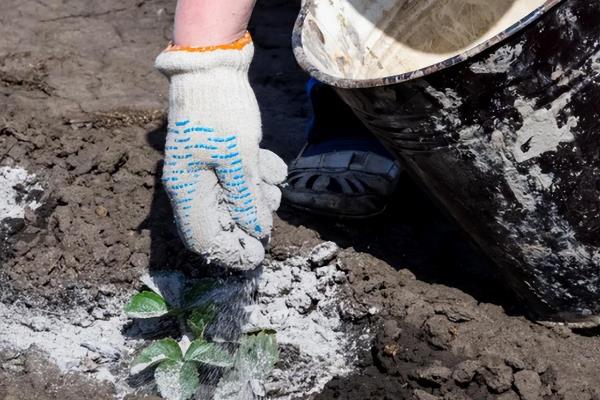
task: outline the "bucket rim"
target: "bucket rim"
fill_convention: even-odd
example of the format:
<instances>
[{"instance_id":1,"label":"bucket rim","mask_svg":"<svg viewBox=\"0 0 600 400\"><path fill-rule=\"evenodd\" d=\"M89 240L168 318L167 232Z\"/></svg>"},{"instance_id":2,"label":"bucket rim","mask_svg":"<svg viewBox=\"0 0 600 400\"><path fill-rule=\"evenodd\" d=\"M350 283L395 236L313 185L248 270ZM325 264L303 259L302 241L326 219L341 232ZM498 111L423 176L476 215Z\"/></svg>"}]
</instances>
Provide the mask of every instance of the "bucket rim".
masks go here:
<instances>
[{"instance_id":1,"label":"bucket rim","mask_svg":"<svg viewBox=\"0 0 600 400\"><path fill-rule=\"evenodd\" d=\"M424 68L405 73L378 78L368 79L360 79L338 78L321 70L309 62L308 58L303 46L302 33L310 5L316 0L305 0L303 4L295 23L292 36L292 45L295 58L302 69L316 79L333 87L345 89L377 87L396 84L426 76L461 63L496 45L517 33L538 20L551 9L565 0L549 0L526 16L495 36L480 44L460 54Z\"/></svg>"}]
</instances>

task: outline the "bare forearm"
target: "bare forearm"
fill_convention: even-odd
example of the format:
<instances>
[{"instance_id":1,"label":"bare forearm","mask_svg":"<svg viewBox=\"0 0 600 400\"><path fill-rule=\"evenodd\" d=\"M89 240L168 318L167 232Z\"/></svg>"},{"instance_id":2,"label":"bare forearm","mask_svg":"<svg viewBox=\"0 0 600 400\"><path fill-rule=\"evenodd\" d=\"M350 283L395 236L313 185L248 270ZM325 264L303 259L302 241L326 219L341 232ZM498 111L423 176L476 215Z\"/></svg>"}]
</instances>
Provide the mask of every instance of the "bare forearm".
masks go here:
<instances>
[{"instance_id":1,"label":"bare forearm","mask_svg":"<svg viewBox=\"0 0 600 400\"><path fill-rule=\"evenodd\" d=\"M195 47L211 46L234 42L239 39L245 34L251 14L255 4L256 0L178 0L175 19L174 36L175 45Z\"/></svg>"}]
</instances>

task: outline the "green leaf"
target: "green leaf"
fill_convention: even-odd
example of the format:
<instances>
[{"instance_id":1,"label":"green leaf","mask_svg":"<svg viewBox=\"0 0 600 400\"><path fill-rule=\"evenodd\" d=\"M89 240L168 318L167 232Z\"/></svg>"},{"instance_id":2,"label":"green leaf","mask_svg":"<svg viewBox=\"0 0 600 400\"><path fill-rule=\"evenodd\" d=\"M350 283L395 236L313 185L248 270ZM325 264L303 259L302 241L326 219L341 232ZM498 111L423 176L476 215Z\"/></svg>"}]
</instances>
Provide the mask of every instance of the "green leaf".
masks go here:
<instances>
[{"instance_id":1,"label":"green leaf","mask_svg":"<svg viewBox=\"0 0 600 400\"><path fill-rule=\"evenodd\" d=\"M193 341L185 355L185 361L194 361L218 367L231 367L233 364L233 357L222 347L214 343L210 343L200 339Z\"/></svg>"},{"instance_id":2,"label":"green leaf","mask_svg":"<svg viewBox=\"0 0 600 400\"><path fill-rule=\"evenodd\" d=\"M279 353L276 335L270 331L262 331L251 335L244 336L236 353L234 363L237 370L242 371L251 379L265 379L270 373L279 359Z\"/></svg>"},{"instance_id":3,"label":"green leaf","mask_svg":"<svg viewBox=\"0 0 600 400\"><path fill-rule=\"evenodd\" d=\"M163 297L170 306L180 308L183 297L186 280L185 276L181 272L175 271L161 271L143 275L140 279L149 289Z\"/></svg>"},{"instance_id":4,"label":"green leaf","mask_svg":"<svg viewBox=\"0 0 600 400\"><path fill-rule=\"evenodd\" d=\"M193 362L177 361L168 360L159 364L154 375L160 394L167 400L189 400L196 392L200 384L197 367Z\"/></svg>"},{"instance_id":5,"label":"green leaf","mask_svg":"<svg viewBox=\"0 0 600 400\"><path fill-rule=\"evenodd\" d=\"M168 360L176 361L182 359L183 357L181 350L177 342L173 339L167 338L154 343L143 350L140 353L133 361L131 367L131 373L136 374L163 361Z\"/></svg>"},{"instance_id":6,"label":"green leaf","mask_svg":"<svg viewBox=\"0 0 600 400\"><path fill-rule=\"evenodd\" d=\"M184 297L184 302L183 302L186 307L191 307L195 306L209 293L221 285L219 282L213 279L205 278L195 283L185 292Z\"/></svg>"},{"instance_id":7,"label":"green leaf","mask_svg":"<svg viewBox=\"0 0 600 400\"><path fill-rule=\"evenodd\" d=\"M216 307L213 302L209 302L199 307L195 308L190 315L187 321L188 325L194 334L195 338L203 338L205 329L215 318L217 314Z\"/></svg>"},{"instance_id":8,"label":"green leaf","mask_svg":"<svg viewBox=\"0 0 600 400\"><path fill-rule=\"evenodd\" d=\"M148 291L143 291L143 292L136 294L125 307L125 311L130 318L153 318L163 316L169 313L169 307L163 297L158 294Z\"/></svg>"}]
</instances>

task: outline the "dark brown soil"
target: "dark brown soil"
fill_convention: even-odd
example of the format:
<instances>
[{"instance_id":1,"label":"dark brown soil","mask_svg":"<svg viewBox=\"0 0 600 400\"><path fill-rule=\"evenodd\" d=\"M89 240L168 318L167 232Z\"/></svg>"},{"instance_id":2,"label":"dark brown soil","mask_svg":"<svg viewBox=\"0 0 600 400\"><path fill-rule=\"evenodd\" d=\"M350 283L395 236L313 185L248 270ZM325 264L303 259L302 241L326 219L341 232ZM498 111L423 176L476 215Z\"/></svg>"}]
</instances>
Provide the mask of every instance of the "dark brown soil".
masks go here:
<instances>
[{"instance_id":1,"label":"dark brown soil","mask_svg":"<svg viewBox=\"0 0 600 400\"><path fill-rule=\"evenodd\" d=\"M75 1L3 2L1 15L3 39L0 43L0 106L3 110L0 131L0 161L4 164L21 166L41 177L45 190L43 197L45 206L25 223L15 220L9 248L0 253L2 281L7 285L0 298L3 302L12 302L18 297L40 305L68 304L82 288L93 288L99 281L128 287L148 267L163 269L182 268L199 262L192 254L185 252L176 236L167 198L158 182L163 148L167 82L153 67L153 59L167 43L175 5L167 1L139 1L126 4L113 0L100 3ZM303 124L307 114L303 90L304 78L293 61L289 41L295 6L280 2L259 8L253 30L259 54L252 73L265 121L265 144L289 159L301 145ZM267 27L261 26L266 20L271 24Z\"/></svg>"},{"instance_id":2,"label":"dark brown soil","mask_svg":"<svg viewBox=\"0 0 600 400\"><path fill-rule=\"evenodd\" d=\"M0 398L6 400L34 399L39 400L72 400L89 399L108 400L113 398L114 389L107 383L101 383L97 381L91 381L83 377L72 374L63 374L43 357L36 349L32 348L24 354L12 354L8 351L0 352L0 360L2 364L0 371Z\"/></svg>"},{"instance_id":3,"label":"dark brown soil","mask_svg":"<svg viewBox=\"0 0 600 400\"><path fill-rule=\"evenodd\" d=\"M174 2L165 0L118 1L44 0L3 0L0 9L0 165L18 165L39 176L44 186L43 207L23 221L13 221L6 242L0 248L0 301L7 304L19 301L36 308L58 311L95 302L98 287L109 282L121 291L137 286L136 278L148 269L179 269L197 275L200 260L183 249L175 233L168 201L158 182L164 135L166 80L153 69L153 59L169 39ZM377 334L371 350L362 355L356 375L333 380L316 399L529 399L600 400L600 331L574 331L561 327L545 327L530 321L494 274L493 268L429 202L411 182L403 180L390 210L381 218L362 224L343 224L305 216L283 206L276 223L271 253L276 258L323 240L333 240L345 248L338 260L348 278L347 295L356 301L344 312L348 322L371 325ZM303 91L305 77L294 62L289 37L299 1L265 0L260 2L252 26L258 52L251 76L263 112L266 146L290 160L301 146L308 109ZM0 399L111 399L115 388L74 375L65 375L46 363L34 349L24 354L0 355Z\"/></svg>"},{"instance_id":4,"label":"dark brown soil","mask_svg":"<svg viewBox=\"0 0 600 400\"><path fill-rule=\"evenodd\" d=\"M403 180L391 208L381 218L359 225L342 225L304 217L300 218L283 210L280 214L299 230L289 237L311 238L302 224L317 230L321 238L334 241L346 248L338 257L338 267L347 273L349 285L346 295L355 300L352 307L345 311L345 320L375 326L376 338L372 347L362 356L360 370L354 375L333 380L316 399L471 399L475 400L496 399L578 399L593 400L600 399L600 382L596 367L600 359L600 330L573 330L560 326L547 327L528 320L520 306L494 273L494 266L474 249L456 228L407 180Z\"/></svg>"}]
</instances>

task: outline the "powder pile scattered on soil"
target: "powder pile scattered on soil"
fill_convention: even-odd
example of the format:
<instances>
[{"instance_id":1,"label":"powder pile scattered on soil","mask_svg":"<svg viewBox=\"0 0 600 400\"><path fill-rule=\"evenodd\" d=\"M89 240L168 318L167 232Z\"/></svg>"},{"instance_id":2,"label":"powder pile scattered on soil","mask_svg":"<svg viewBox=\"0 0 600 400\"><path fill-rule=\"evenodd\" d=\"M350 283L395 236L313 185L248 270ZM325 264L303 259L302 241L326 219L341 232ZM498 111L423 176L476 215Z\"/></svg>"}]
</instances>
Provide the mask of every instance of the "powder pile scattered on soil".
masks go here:
<instances>
[{"instance_id":1,"label":"powder pile scattered on soil","mask_svg":"<svg viewBox=\"0 0 600 400\"><path fill-rule=\"evenodd\" d=\"M33 210L39 208L41 204L37 202L35 196L32 196L34 190L40 192L42 188L37 181L35 176L28 173L25 169L18 167L0 167L0 221L9 218L24 218L26 208Z\"/></svg>"},{"instance_id":2,"label":"powder pile scattered on soil","mask_svg":"<svg viewBox=\"0 0 600 400\"><path fill-rule=\"evenodd\" d=\"M345 274L337 269L335 262L338 246L332 242L325 242L313 248L307 256L296 256L283 260L270 260L256 273L254 283L257 290L255 302L245 306L247 318L241 329L246 332L267 329L276 330L280 352L280 361L264 383L266 398L283 400L301 398L320 391L332 378L346 376L354 370L354 360L359 347L370 341L368 333L361 334L354 328L342 321L339 305L342 301L340 286L345 282ZM228 387L220 387L216 394L216 399L230 399L226 393L240 393Z\"/></svg>"},{"instance_id":3,"label":"powder pile scattered on soil","mask_svg":"<svg viewBox=\"0 0 600 400\"><path fill-rule=\"evenodd\" d=\"M353 371L352 359L356 351L357 335L348 332L341 319L338 305L340 301L339 285L345 281L345 274L329 261L335 258L338 248L333 242L326 242L314 248L308 258L296 257L281 262L275 261L266 266L258 282L258 303L252 307L249 319L249 327L264 327L276 330L281 349L283 360L282 365L274 371L266 385L268 397L274 399L287 399L318 392L335 376L344 376Z\"/></svg>"},{"instance_id":4,"label":"powder pile scattered on soil","mask_svg":"<svg viewBox=\"0 0 600 400\"><path fill-rule=\"evenodd\" d=\"M325 242L302 254L279 260L268 260L262 268L243 276L232 277L211 296L224 302L223 322L217 321L212 333L213 337L230 340L241 332L269 329L275 329L280 350L280 360L261 388L269 399L287 400L319 393L333 378L346 376L354 371L358 353L371 344L371 338L368 331L360 332L356 326L343 322L341 315L344 298L342 287L346 282L346 274L337 267L336 257L339 249L334 242ZM97 380L111 382L121 398L133 389L126 383L129 376L127 368L133 352L142 347L134 337L143 337L142 325L125 329L128 320L122 311L125 296L114 296L112 290L100 288L99 293L110 292L106 298L98 301L94 310L75 309L61 314L29 308L22 303L0 304L0 350L21 353L33 351L43 354L64 373L83 373ZM149 381L134 386L146 393L153 391ZM230 398L220 394L228 391L220 387L215 394L217 400ZM159 280L161 292L174 285ZM160 323L156 322L153 331L162 329ZM146 285L152 282L144 278Z\"/></svg>"},{"instance_id":5,"label":"powder pile scattered on soil","mask_svg":"<svg viewBox=\"0 0 600 400\"><path fill-rule=\"evenodd\" d=\"M0 350L23 352L34 346L43 353L63 372L85 372L97 379L116 383L116 378L111 371L133 347L120 332L127 321L122 312L122 301L115 299L112 303L99 306L91 313L93 317L89 318L85 310L75 310L71 313L60 315L30 308L20 303L10 305L0 304Z\"/></svg>"}]
</instances>

